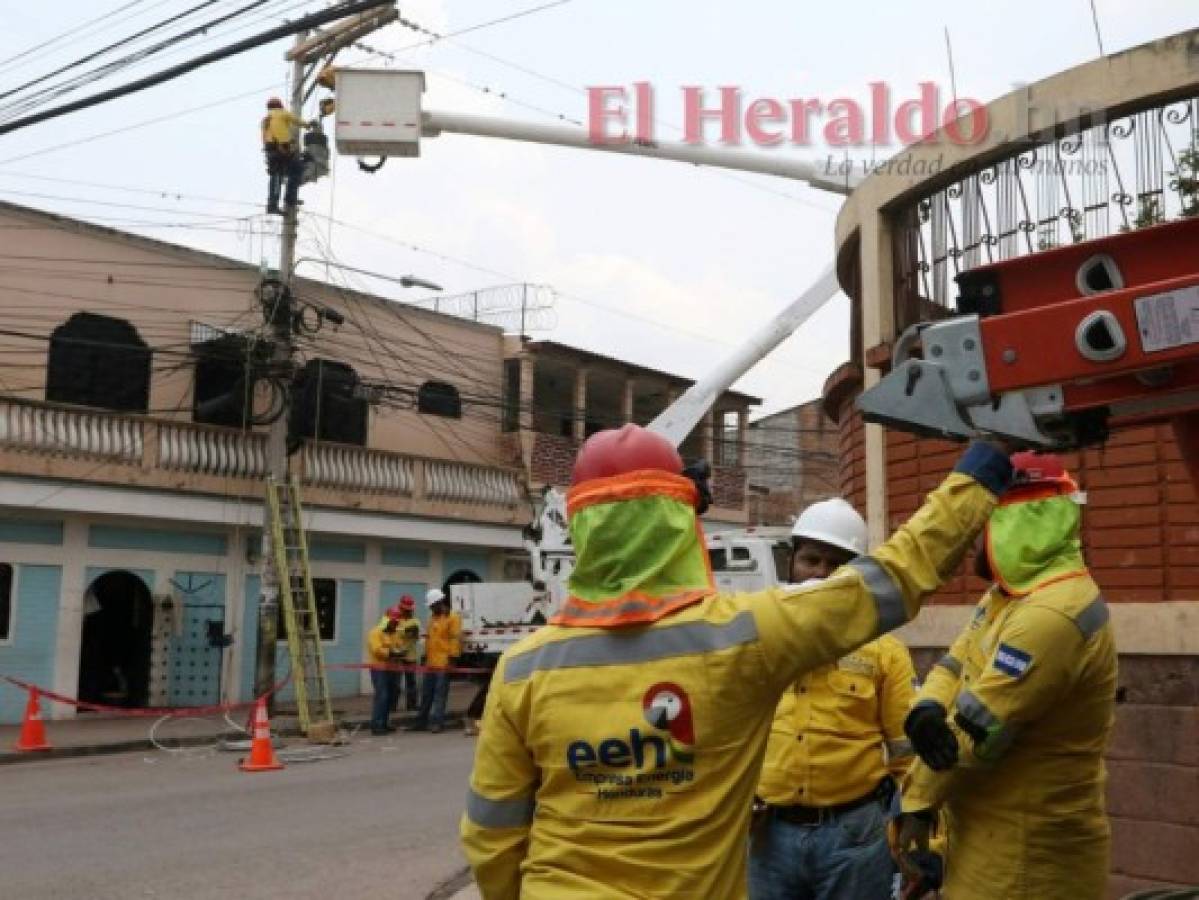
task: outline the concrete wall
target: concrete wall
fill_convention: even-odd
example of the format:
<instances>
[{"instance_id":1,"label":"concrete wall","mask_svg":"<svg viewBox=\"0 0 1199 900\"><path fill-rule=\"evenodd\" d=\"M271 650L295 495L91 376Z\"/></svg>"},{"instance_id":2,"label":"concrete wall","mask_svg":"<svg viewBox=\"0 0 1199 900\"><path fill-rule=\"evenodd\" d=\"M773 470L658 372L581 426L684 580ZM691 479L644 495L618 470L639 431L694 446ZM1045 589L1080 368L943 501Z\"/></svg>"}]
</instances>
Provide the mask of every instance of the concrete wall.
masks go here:
<instances>
[{"instance_id":1,"label":"concrete wall","mask_svg":"<svg viewBox=\"0 0 1199 900\"><path fill-rule=\"evenodd\" d=\"M23 262L7 269L0 296L10 329L46 335L76 312L87 311L129 320L151 348L165 348L155 356L149 409L163 418L191 421L192 371L187 355L193 323L228 329L257 331L263 327L263 310L253 293L262 276L256 266L0 203L0 227L5 235L5 255ZM502 391L502 330L314 281L297 279L293 293L303 301L326 305L341 312L347 321L336 330L328 323L305 347L305 356L341 360L353 366L360 377L416 390L425 380L442 380L457 387L461 395L486 401L466 408L462 420L432 417L393 405L371 408L368 446L423 456L496 465L511 463L501 451L498 405ZM43 400L47 344L13 340L16 349L4 362L22 368L20 380L9 379L5 394Z\"/></svg>"},{"instance_id":2,"label":"concrete wall","mask_svg":"<svg viewBox=\"0 0 1199 900\"><path fill-rule=\"evenodd\" d=\"M0 516L0 562L14 565L12 625L8 639L0 642L0 674L11 675L72 697L77 691L84 596L89 584L106 571L125 570L141 577L156 599L156 611L165 597L187 600L180 588L206 588L205 599L221 598L226 632L235 640L222 659L222 698L235 701L251 697L259 586L255 562L247 561L247 550L258 547L256 533L244 528L202 528L165 520L135 520L98 516L25 514ZM312 575L338 581L337 619L334 639L324 644L328 664L362 662L365 631L402 593L413 593L423 614L423 591L440 584L451 573L467 567L485 579L502 576L504 551L497 547L411 542L404 543L333 535L311 536ZM153 637L157 658L150 702L156 704L171 702L170 654L179 648L170 623ZM26 694L0 682L0 723L19 722ZM335 696L353 695L368 689L367 676L357 671L335 671L329 677ZM50 718L73 716L72 708L51 703L45 710ZM287 671L287 646L279 645L279 674Z\"/></svg>"}]
</instances>

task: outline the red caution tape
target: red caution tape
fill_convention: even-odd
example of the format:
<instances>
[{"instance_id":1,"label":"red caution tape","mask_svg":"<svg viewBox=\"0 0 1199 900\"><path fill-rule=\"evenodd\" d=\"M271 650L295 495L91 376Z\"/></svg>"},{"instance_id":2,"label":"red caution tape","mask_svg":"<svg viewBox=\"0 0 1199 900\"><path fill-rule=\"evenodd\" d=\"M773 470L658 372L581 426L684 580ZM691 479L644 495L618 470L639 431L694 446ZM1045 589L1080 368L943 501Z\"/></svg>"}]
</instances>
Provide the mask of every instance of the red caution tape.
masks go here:
<instances>
[{"instance_id":1,"label":"red caution tape","mask_svg":"<svg viewBox=\"0 0 1199 900\"><path fill-rule=\"evenodd\" d=\"M472 675L489 675L494 672L494 668L442 667L433 667L425 665L409 664L384 664L380 663L360 664L347 664L326 665L327 670L368 670L421 673L436 672L442 673Z\"/></svg>"},{"instance_id":2,"label":"red caution tape","mask_svg":"<svg viewBox=\"0 0 1199 900\"><path fill-rule=\"evenodd\" d=\"M292 679L290 674L259 697L253 700L236 703L194 707L153 707L131 708L113 706L84 701L57 693L10 676L0 676L4 680L23 690L37 690L39 695L55 702L75 707L79 709L130 717L157 718L166 716L185 717L198 717L214 715L239 709L253 708L259 700L263 700L282 689Z\"/></svg>"}]
</instances>

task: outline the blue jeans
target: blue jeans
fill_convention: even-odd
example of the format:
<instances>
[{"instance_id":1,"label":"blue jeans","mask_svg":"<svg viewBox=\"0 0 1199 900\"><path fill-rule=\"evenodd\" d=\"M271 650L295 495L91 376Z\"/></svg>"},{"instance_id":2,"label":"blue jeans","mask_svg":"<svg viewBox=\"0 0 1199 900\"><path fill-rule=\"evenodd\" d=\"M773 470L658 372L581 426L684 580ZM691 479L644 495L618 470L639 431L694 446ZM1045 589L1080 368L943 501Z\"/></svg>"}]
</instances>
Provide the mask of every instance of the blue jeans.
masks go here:
<instances>
[{"instance_id":1,"label":"blue jeans","mask_svg":"<svg viewBox=\"0 0 1199 900\"><path fill-rule=\"evenodd\" d=\"M790 824L767 812L765 820L756 825L751 835L749 863L749 897L754 900L886 900L890 897L894 868L886 838L886 819L881 803L872 802L838 815L817 827Z\"/></svg>"},{"instance_id":2,"label":"blue jeans","mask_svg":"<svg viewBox=\"0 0 1199 900\"><path fill-rule=\"evenodd\" d=\"M304 162L300 155L295 153L287 154L267 152L268 178L268 207L277 208L281 189L284 193L284 205L295 205L298 198L298 191L304 170Z\"/></svg>"},{"instance_id":3,"label":"blue jeans","mask_svg":"<svg viewBox=\"0 0 1199 900\"><path fill-rule=\"evenodd\" d=\"M370 673L372 686L374 692L371 710L371 730L382 730L389 726L388 720L395 691L397 686L395 673L387 671L372 669Z\"/></svg>"},{"instance_id":4,"label":"blue jeans","mask_svg":"<svg viewBox=\"0 0 1199 900\"><path fill-rule=\"evenodd\" d=\"M449 673L442 671L428 671L422 677L422 696L421 705L418 715L418 722L439 726L443 725L448 697L449 681Z\"/></svg>"}]
</instances>

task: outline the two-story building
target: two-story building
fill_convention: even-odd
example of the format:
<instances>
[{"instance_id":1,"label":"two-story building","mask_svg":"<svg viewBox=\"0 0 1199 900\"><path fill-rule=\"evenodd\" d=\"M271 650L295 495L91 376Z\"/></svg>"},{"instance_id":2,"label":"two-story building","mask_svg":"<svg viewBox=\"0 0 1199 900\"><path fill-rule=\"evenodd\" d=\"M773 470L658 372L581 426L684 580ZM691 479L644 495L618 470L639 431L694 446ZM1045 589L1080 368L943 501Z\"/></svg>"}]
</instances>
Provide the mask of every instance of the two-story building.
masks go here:
<instances>
[{"instance_id":1,"label":"two-story building","mask_svg":"<svg viewBox=\"0 0 1199 900\"><path fill-rule=\"evenodd\" d=\"M571 468L579 445L593 432L628 422L647 425L694 382L672 374L554 342L509 336L505 338L504 431L516 437L533 492L540 492L544 487L569 485ZM706 459L713 465L713 506L703 519L709 531L741 526L747 522L745 439L750 408L760 403L759 398L733 391L726 391L678 449L685 460Z\"/></svg>"},{"instance_id":2,"label":"two-story building","mask_svg":"<svg viewBox=\"0 0 1199 900\"><path fill-rule=\"evenodd\" d=\"M257 629L268 424L289 397L290 466L301 483L326 660L332 665L361 662L364 633L386 606L466 572L481 579L517 579L525 569L522 536L543 485L565 483L576 442L594 428L649 419L690 382L551 343L506 338L498 328L299 277L292 285L296 313L294 367L272 361L270 338L278 301L254 265L14 205L0 203L0 310L0 672L89 701L122 706L193 706L251 697ZM745 521L739 437L751 398L730 394L684 450L717 462L717 521ZM334 696L355 695L369 686L359 672L333 668L329 679ZM19 721L25 697L0 681L0 721ZM74 710L54 704L50 716L71 716Z\"/></svg>"},{"instance_id":3,"label":"two-story building","mask_svg":"<svg viewBox=\"0 0 1199 900\"><path fill-rule=\"evenodd\" d=\"M463 569L483 578L503 578L505 556L521 549L521 529L532 516L519 456L500 430L497 413L503 369L501 330L301 278L293 284L300 316L295 373L270 368L268 295L258 289L263 273L245 263L1 203L0 306L4 311L0 383L0 670L68 695L118 705L198 705L250 695L259 590L267 424L284 391L291 397L291 466L302 484L326 657L330 663L360 662L365 627L404 592L418 596ZM0 721L19 719L22 697L8 685L0 688ZM357 671L331 673L334 694L355 694L363 686ZM340 326L318 315L323 307L341 314Z\"/></svg>"}]
</instances>

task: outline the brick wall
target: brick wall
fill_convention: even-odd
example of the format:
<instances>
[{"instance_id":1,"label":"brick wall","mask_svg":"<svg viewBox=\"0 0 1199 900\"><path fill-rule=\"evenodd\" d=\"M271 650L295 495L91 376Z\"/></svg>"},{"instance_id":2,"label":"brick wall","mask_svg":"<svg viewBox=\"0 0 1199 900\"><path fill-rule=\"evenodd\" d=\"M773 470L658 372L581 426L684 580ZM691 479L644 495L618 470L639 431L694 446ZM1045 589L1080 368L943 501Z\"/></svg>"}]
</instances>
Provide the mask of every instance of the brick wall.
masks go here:
<instances>
[{"instance_id":1,"label":"brick wall","mask_svg":"<svg viewBox=\"0 0 1199 900\"><path fill-rule=\"evenodd\" d=\"M813 401L758 420L749 427L746 438L746 466L753 495L750 500L750 521L756 524L789 525L799 511L814 502L840 494L840 428L825 414L822 401Z\"/></svg>"},{"instance_id":2,"label":"brick wall","mask_svg":"<svg viewBox=\"0 0 1199 900\"><path fill-rule=\"evenodd\" d=\"M1139 888L1199 885L1199 657L1122 654L1120 661L1120 687L1115 729L1108 755L1108 809L1113 831L1113 854L1109 896L1116 898ZM1083 516L1083 546L1093 573L1109 602L1199 601L1199 505L1168 426L1136 428L1113 437L1103 448L1065 455L1066 464L1088 496ZM888 524L892 529L907 518L951 468L962 447L890 432L886 433ZM861 382L854 372L826 385L826 407L839 414L842 459L841 490L860 508L865 508L864 429L851 404ZM933 604L975 604L986 585L966 572L967 560L961 573L933 598ZM922 675L945 648L921 648L912 653Z\"/></svg>"},{"instance_id":3,"label":"brick wall","mask_svg":"<svg viewBox=\"0 0 1199 900\"><path fill-rule=\"evenodd\" d=\"M578 443L571 438L538 432L535 436L531 464L531 476L534 483L562 486L568 485L578 447Z\"/></svg>"},{"instance_id":4,"label":"brick wall","mask_svg":"<svg viewBox=\"0 0 1199 900\"><path fill-rule=\"evenodd\" d=\"M713 506L728 509L738 510L743 508L745 504L746 474L744 469L733 467L722 466L714 467L711 482L711 486L713 497Z\"/></svg>"}]
</instances>

